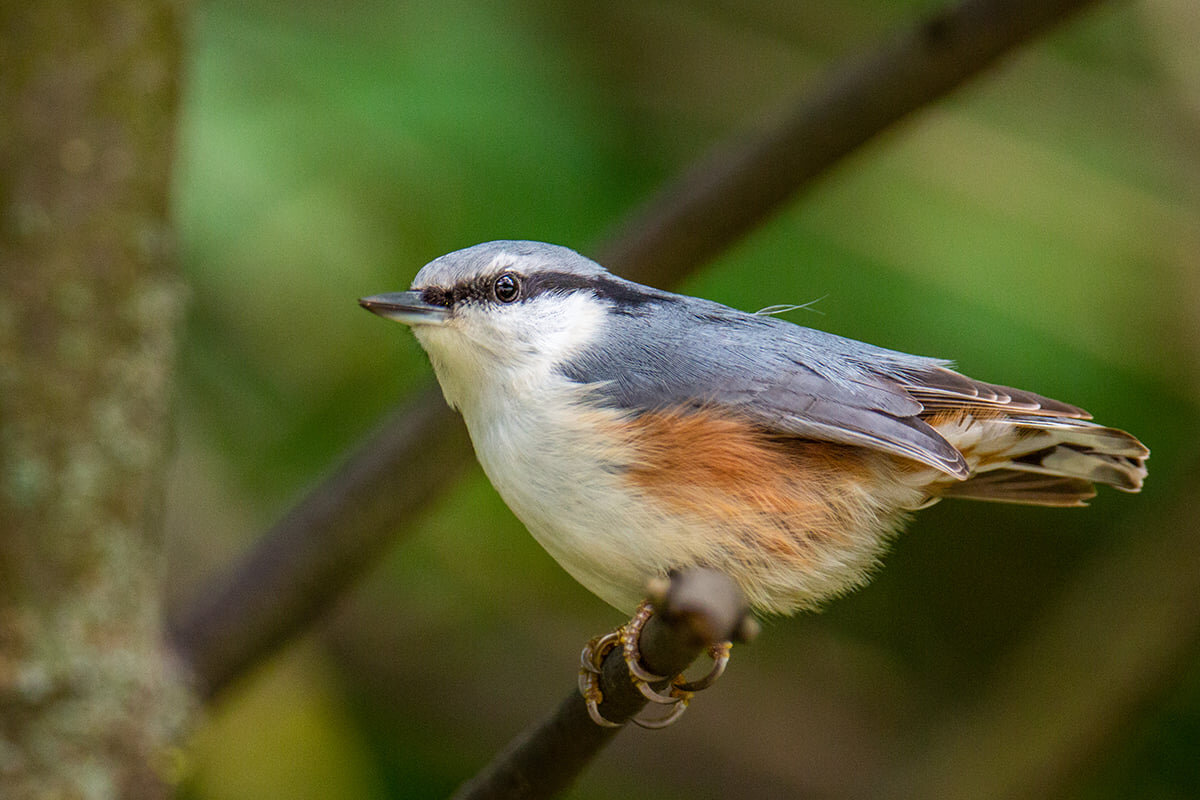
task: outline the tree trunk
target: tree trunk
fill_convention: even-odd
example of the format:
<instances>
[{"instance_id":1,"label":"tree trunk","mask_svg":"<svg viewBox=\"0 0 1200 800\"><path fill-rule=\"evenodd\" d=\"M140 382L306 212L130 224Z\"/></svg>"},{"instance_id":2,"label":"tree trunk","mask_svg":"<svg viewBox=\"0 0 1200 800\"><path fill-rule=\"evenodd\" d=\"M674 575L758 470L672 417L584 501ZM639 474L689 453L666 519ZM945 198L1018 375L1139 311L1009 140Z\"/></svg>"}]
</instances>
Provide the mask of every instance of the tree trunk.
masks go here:
<instances>
[{"instance_id":1,"label":"tree trunk","mask_svg":"<svg viewBox=\"0 0 1200 800\"><path fill-rule=\"evenodd\" d=\"M168 197L179 79L180 9L166 1L0 0L0 794L7 798L161 797L169 795L173 746L195 706L182 671L176 667L163 635L161 520L172 367L183 289L173 269Z\"/></svg>"}]
</instances>

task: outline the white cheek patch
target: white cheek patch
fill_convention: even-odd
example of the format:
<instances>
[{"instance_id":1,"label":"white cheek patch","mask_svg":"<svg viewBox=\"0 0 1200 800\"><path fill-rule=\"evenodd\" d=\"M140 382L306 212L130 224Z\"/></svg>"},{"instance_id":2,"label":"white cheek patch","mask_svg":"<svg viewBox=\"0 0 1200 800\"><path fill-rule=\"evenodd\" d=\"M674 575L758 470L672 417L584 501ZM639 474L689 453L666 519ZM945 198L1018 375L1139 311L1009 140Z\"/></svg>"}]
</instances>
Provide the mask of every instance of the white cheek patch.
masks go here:
<instances>
[{"instance_id":1,"label":"white cheek patch","mask_svg":"<svg viewBox=\"0 0 1200 800\"><path fill-rule=\"evenodd\" d=\"M523 321L536 320L535 341L541 357L557 365L577 355L579 351L596 341L607 314L606 306L588 292L574 292L569 294L546 294L528 301L529 310L534 313L522 315Z\"/></svg>"},{"instance_id":2,"label":"white cheek patch","mask_svg":"<svg viewBox=\"0 0 1200 800\"><path fill-rule=\"evenodd\" d=\"M561 379L557 368L596 340L605 319L606 307L588 292L556 293L550 292L510 305L491 305L461 308L444 326L414 331L429 355L448 403L461 410L487 402L487 395L508 395L525 397L528 402L535 402L548 383Z\"/></svg>"}]
</instances>

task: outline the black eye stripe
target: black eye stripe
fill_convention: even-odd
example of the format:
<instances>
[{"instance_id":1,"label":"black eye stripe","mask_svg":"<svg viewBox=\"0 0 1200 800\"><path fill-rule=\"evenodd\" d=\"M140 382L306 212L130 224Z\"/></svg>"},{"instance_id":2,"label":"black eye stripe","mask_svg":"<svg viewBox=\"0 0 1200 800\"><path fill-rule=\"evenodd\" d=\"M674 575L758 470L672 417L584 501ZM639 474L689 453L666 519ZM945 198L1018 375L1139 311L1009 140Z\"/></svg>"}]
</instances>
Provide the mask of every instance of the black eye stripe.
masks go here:
<instances>
[{"instance_id":1,"label":"black eye stripe","mask_svg":"<svg viewBox=\"0 0 1200 800\"><path fill-rule=\"evenodd\" d=\"M676 296L603 275L589 276L556 272L541 272L525 275L507 269L500 272L463 281L451 287L428 287L422 290L422 299L432 304L450 308L462 303L500 303L507 304L545 294L566 294L582 290L610 303L618 313L635 313L645 305L677 302Z\"/></svg>"},{"instance_id":2,"label":"black eye stripe","mask_svg":"<svg viewBox=\"0 0 1200 800\"><path fill-rule=\"evenodd\" d=\"M498 276L483 278L478 278L456 284L450 287L431 286L421 290L421 296L424 301L434 305L450 308L466 303L487 303L496 301L493 285Z\"/></svg>"},{"instance_id":3,"label":"black eye stripe","mask_svg":"<svg viewBox=\"0 0 1200 800\"><path fill-rule=\"evenodd\" d=\"M454 302L453 290L449 290L438 287L428 287L420 291L422 301L431 305L439 306L448 308L452 306Z\"/></svg>"}]
</instances>

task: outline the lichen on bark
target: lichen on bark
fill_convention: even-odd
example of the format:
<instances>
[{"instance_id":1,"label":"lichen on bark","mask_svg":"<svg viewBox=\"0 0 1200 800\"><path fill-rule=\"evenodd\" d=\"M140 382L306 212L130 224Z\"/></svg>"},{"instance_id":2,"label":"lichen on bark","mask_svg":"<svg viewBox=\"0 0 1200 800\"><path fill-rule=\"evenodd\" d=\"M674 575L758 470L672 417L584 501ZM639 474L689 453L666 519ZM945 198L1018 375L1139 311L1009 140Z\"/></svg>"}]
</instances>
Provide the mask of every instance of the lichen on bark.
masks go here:
<instances>
[{"instance_id":1,"label":"lichen on bark","mask_svg":"<svg viewBox=\"0 0 1200 800\"><path fill-rule=\"evenodd\" d=\"M169 217L169 180L179 80L180 10L168 2L4 3L0 13L0 251L0 781L7 797L155 797L169 794L171 752L195 705L183 671L177 668L163 636L161 509L169 435L173 357L184 292L173 266Z\"/></svg>"}]
</instances>

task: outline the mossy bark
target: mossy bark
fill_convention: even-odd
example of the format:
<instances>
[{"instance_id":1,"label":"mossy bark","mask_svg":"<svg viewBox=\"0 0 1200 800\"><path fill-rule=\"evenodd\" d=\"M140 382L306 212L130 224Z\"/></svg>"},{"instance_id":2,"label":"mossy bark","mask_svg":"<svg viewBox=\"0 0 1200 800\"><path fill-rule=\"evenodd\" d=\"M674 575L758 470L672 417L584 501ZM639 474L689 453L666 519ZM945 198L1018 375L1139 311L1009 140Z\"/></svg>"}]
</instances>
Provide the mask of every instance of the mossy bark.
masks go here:
<instances>
[{"instance_id":1,"label":"mossy bark","mask_svg":"<svg viewBox=\"0 0 1200 800\"><path fill-rule=\"evenodd\" d=\"M168 2L50 0L33 3L4 1L0 6L0 782L5 797L166 797L175 743L195 704L163 638L161 511L169 429L171 376L183 291L174 269L167 202L180 73L180 9Z\"/></svg>"}]
</instances>

